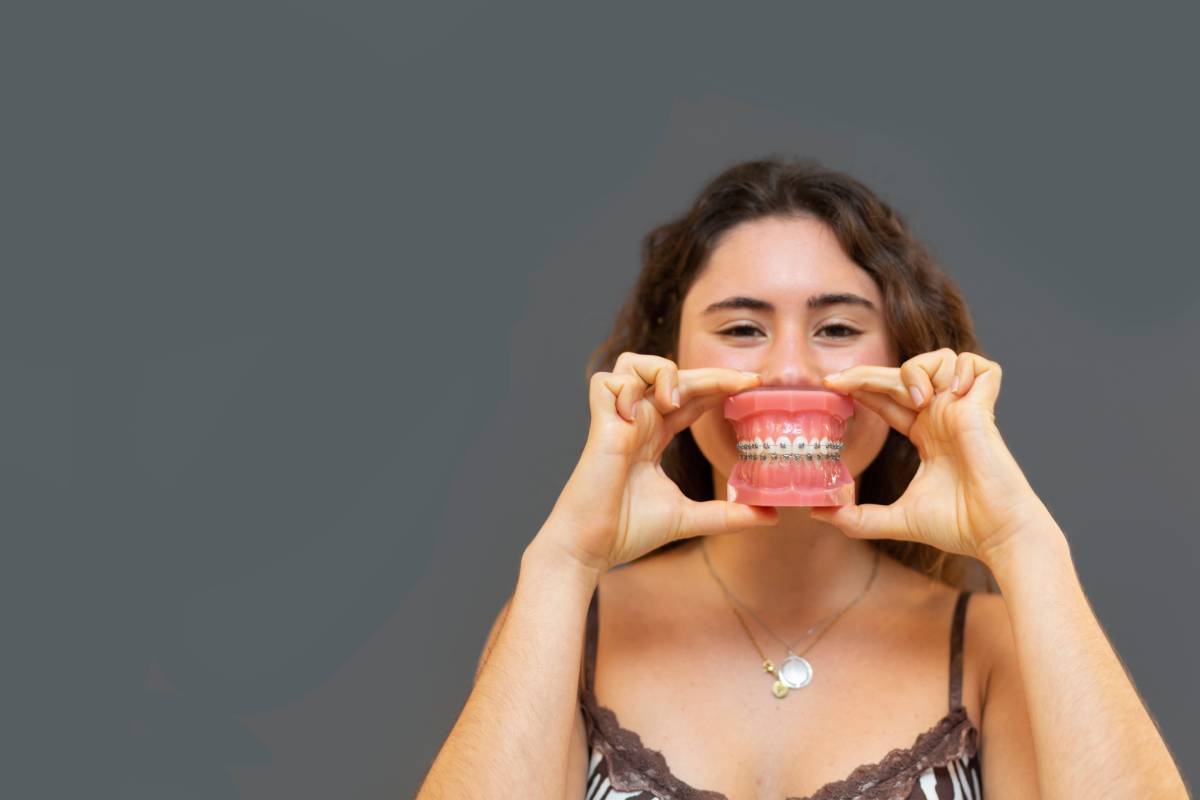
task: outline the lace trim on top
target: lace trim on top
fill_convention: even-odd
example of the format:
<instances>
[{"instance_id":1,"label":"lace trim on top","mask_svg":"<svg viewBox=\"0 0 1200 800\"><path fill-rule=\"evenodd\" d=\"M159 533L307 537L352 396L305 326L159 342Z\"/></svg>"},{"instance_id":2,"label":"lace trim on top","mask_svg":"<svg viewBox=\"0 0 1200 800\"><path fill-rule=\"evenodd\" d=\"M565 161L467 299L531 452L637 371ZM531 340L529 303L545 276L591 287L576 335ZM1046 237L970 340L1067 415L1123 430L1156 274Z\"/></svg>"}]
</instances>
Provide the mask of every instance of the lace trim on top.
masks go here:
<instances>
[{"instance_id":1,"label":"lace trim on top","mask_svg":"<svg viewBox=\"0 0 1200 800\"><path fill-rule=\"evenodd\" d=\"M971 722L961 701L964 627L966 608L971 592L963 589L956 600L951 628L949 705L950 711L929 729L919 734L909 748L894 748L875 764L865 764L855 768L847 778L827 783L809 797L789 797L784 800L906 800L923 772L931 766L945 766L957 758L975 758L978 753L978 731ZM611 786L621 790L650 791L664 800L730 800L723 793L696 789L673 775L662 752L644 746L638 733L621 727L614 711L599 704L594 692L595 651L598 634L598 586L589 606L585 642L585 660L580 689L589 742L599 749L606 759Z\"/></svg>"},{"instance_id":2,"label":"lace trim on top","mask_svg":"<svg viewBox=\"0 0 1200 800\"><path fill-rule=\"evenodd\" d=\"M916 782L924 771L931 766L946 766L952 759L974 757L978 751L978 732L968 718L965 707L959 705L929 729L919 734L909 748L894 748L877 763L858 766L844 779L827 783L809 797L789 797L784 800L904 800L909 797ZM626 791L650 791L664 800L729 800L728 796L715 791L696 789L673 775L662 752L644 746L638 733L621 727L614 711L599 704L592 690L585 687L581 689L585 713L597 735L589 736L589 741L601 751L608 765L610 783L616 789Z\"/></svg>"}]
</instances>

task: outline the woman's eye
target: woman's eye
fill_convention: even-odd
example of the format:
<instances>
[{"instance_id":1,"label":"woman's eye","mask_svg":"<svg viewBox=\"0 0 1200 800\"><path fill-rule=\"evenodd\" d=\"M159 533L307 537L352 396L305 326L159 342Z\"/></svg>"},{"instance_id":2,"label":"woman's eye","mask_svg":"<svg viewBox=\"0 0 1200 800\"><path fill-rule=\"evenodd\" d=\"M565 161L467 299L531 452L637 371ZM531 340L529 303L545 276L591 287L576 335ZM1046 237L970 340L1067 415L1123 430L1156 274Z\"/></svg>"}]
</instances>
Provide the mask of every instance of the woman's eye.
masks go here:
<instances>
[{"instance_id":1,"label":"woman's eye","mask_svg":"<svg viewBox=\"0 0 1200 800\"><path fill-rule=\"evenodd\" d=\"M723 335L742 338L752 337L756 335L765 335L757 328L751 325L743 324L733 326L720 332ZM848 338L862 332L843 324L830 324L819 329L818 333L829 330L841 331L841 333L830 334L830 338Z\"/></svg>"},{"instance_id":2,"label":"woman's eye","mask_svg":"<svg viewBox=\"0 0 1200 800\"><path fill-rule=\"evenodd\" d=\"M840 329L847 332L843 334L834 336L831 338L847 338L861 332L846 325L838 324L832 324L821 327L820 331L823 331L831 329Z\"/></svg>"},{"instance_id":3,"label":"woman's eye","mask_svg":"<svg viewBox=\"0 0 1200 800\"><path fill-rule=\"evenodd\" d=\"M750 334L734 333L737 331L748 331L754 333L759 333L758 329L750 325L735 325L720 332L724 335L739 337L743 337Z\"/></svg>"}]
</instances>

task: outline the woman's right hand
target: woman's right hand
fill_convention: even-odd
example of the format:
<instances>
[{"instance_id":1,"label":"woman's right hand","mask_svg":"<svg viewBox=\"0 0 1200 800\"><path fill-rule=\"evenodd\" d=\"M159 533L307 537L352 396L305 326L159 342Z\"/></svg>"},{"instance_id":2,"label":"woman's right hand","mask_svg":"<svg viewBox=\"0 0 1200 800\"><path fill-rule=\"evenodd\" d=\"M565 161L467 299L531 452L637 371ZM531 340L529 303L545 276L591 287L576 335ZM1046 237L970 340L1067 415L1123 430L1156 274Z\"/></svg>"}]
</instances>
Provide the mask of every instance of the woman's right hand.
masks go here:
<instances>
[{"instance_id":1,"label":"woman's right hand","mask_svg":"<svg viewBox=\"0 0 1200 800\"><path fill-rule=\"evenodd\" d=\"M612 372L597 372L591 378L589 394L591 424L582 455L538 537L550 537L556 545L597 575L678 539L774 524L778 519L777 510L717 500L697 502L687 498L660 466L661 455L672 438L709 410L719 406L727 395L755 387L761 380L758 374L718 367L681 370L668 358L626 352L620 355Z\"/></svg>"}]
</instances>

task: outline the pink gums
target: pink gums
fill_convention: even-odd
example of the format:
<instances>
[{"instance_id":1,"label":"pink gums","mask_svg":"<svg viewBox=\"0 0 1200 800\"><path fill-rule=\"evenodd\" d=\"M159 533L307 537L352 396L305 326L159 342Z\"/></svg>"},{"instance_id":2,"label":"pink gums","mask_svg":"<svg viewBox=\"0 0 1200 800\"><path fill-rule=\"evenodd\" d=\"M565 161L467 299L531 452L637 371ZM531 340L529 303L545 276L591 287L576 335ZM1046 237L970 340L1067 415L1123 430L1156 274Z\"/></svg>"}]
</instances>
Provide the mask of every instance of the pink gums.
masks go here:
<instances>
[{"instance_id":1,"label":"pink gums","mask_svg":"<svg viewBox=\"0 0 1200 800\"><path fill-rule=\"evenodd\" d=\"M845 420L854 414L853 401L849 396L820 389L795 389L784 387L768 387L749 390L726 398L723 415L733 423L739 445L739 458L727 482L727 500L750 505L775 506L834 506L854 501L854 481L840 457L840 448L828 445L828 441L843 442Z\"/></svg>"}]
</instances>

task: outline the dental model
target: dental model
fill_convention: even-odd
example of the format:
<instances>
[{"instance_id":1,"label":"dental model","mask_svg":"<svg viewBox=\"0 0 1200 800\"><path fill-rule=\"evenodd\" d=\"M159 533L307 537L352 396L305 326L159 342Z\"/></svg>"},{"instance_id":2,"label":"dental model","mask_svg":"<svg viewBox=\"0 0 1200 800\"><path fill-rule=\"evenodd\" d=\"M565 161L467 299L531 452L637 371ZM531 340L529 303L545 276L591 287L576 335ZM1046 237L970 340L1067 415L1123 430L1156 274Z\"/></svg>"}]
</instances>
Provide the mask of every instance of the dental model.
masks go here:
<instances>
[{"instance_id":1,"label":"dental model","mask_svg":"<svg viewBox=\"0 0 1200 800\"><path fill-rule=\"evenodd\" d=\"M853 400L847 395L820 389L797 389L786 387L762 387L732 395L724 401L724 414L735 429L739 457L727 481L727 500L750 505L775 506L833 506L854 501L854 481L841 459L845 421L854 414Z\"/></svg>"}]
</instances>

